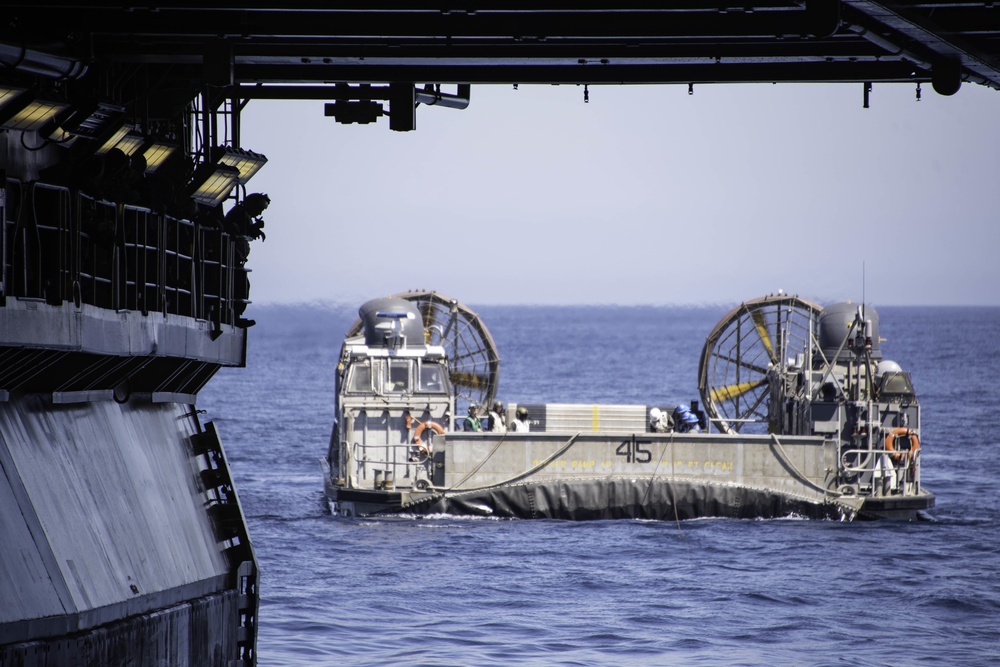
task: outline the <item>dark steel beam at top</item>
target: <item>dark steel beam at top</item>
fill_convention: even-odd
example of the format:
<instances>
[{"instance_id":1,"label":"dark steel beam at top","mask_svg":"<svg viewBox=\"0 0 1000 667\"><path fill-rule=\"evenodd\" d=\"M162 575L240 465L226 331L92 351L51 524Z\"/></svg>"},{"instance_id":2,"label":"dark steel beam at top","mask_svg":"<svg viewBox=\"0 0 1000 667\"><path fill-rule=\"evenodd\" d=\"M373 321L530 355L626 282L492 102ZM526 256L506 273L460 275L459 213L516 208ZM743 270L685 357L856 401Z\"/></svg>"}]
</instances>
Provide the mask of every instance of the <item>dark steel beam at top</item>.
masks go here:
<instances>
[{"instance_id":1,"label":"dark steel beam at top","mask_svg":"<svg viewBox=\"0 0 1000 667\"><path fill-rule=\"evenodd\" d=\"M37 29L52 33L83 33L93 35L130 35L141 38L160 39L172 37L213 39L266 37L277 40L284 37L325 36L370 38L386 41L417 37L443 38L457 41L480 38L535 39L553 37L593 37L618 39L704 36L708 37L809 35L817 33L815 14L791 1L748 6L737 11L712 10L565 10L446 12L419 9L390 11L369 10L282 11L280 7L264 10L217 10L183 11L159 8L155 11L142 10L94 11L85 7L66 8L56 13L39 6L7 9L9 19L28 35Z\"/></svg>"},{"instance_id":2,"label":"dark steel beam at top","mask_svg":"<svg viewBox=\"0 0 1000 667\"><path fill-rule=\"evenodd\" d=\"M873 61L863 62L775 63L771 62L722 64L636 65L621 68L580 66L575 67L535 65L527 67L495 66L487 68L447 65L413 67L366 65L321 67L315 73L320 77L303 82L383 83L407 79L420 82L486 84L633 85L654 84L796 82L896 82L925 83L930 81L930 74L906 62ZM240 81L294 81L293 73L281 66L255 66L236 69ZM266 89L256 94L254 86L241 85L240 96L276 98L281 94ZM328 99L314 87L307 86L304 99ZM296 99L296 86L288 86L284 92L288 99Z\"/></svg>"},{"instance_id":3,"label":"dark steel beam at top","mask_svg":"<svg viewBox=\"0 0 1000 667\"><path fill-rule=\"evenodd\" d=\"M204 81L209 69L214 85L223 86L232 81L276 83L337 81L370 82L416 81L437 82L654 83L736 81L838 81L926 80L932 70L1000 88L1000 11L969 0L918 0L914 2L878 2L871 0L780 0L729 7L717 0L680 0L656 9L514 7L507 3L478 3L475 10L443 10L436 6L374 1L347 8L321 0L219 2L167 1L151 6L34 1L6 2L0 20L0 46L9 56L26 49L38 54L56 54L87 67L89 78L103 72L116 82L133 66L148 66L161 89L190 80Z\"/></svg>"},{"instance_id":4,"label":"dark steel beam at top","mask_svg":"<svg viewBox=\"0 0 1000 667\"><path fill-rule=\"evenodd\" d=\"M636 45L592 41L549 40L543 43L535 41L500 41L454 44L445 49L432 43L415 42L391 46L320 41L245 41L231 44L232 57L236 64L326 64L348 60L353 62L392 61L402 66L408 62L432 59L458 64L477 64L484 67L501 64L561 62L568 64L586 63L616 64L677 58L761 58L814 60L887 57L886 51L855 35L843 34L827 40L775 39L743 39L722 40L692 39L660 42L648 41ZM94 53L99 59L123 62L197 63L202 61L206 52L206 43L195 40L182 45L176 44L105 43Z\"/></svg>"},{"instance_id":5,"label":"dark steel beam at top","mask_svg":"<svg viewBox=\"0 0 1000 667\"><path fill-rule=\"evenodd\" d=\"M881 27L882 34L878 38L901 45L904 40L917 44L919 49L942 70L952 68L950 60L959 66L958 77L969 78L967 74L963 76L961 70L966 70L978 78L977 82L1000 90L1000 57L983 52L962 36L946 30L934 23L930 17L920 15L897 3L866 0L843 0L844 4ZM953 82L936 79L935 88L943 85L943 90L957 89ZM951 71L941 76L951 79ZM904 39L894 39L893 35L900 36Z\"/></svg>"}]
</instances>

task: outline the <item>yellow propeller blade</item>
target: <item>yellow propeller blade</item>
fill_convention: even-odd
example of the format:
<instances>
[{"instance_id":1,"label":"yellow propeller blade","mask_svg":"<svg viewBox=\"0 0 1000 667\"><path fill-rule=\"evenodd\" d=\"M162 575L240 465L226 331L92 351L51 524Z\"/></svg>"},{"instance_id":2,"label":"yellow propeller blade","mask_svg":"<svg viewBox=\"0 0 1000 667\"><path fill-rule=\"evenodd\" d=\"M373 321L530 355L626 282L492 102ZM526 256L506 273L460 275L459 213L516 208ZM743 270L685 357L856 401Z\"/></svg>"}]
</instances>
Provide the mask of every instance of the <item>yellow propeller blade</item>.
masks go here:
<instances>
[{"instance_id":1,"label":"yellow propeller blade","mask_svg":"<svg viewBox=\"0 0 1000 667\"><path fill-rule=\"evenodd\" d=\"M710 395L713 402L718 403L734 399L766 383L768 379L764 378L759 380L720 387L711 390Z\"/></svg>"},{"instance_id":2,"label":"yellow propeller blade","mask_svg":"<svg viewBox=\"0 0 1000 667\"><path fill-rule=\"evenodd\" d=\"M480 389L485 388L488 384L488 377L475 373L460 371L454 371L450 373L450 378L453 385L466 387L474 389Z\"/></svg>"},{"instance_id":3,"label":"yellow propeller blade","mask_svg":"<svg viewBox=\"0 0 1000 667\"><path fill-rule=\"evenodd\" d=\"M432 327L434 323L433 318L433 306L431 302L418 302L418 307L421 314L424 329L425 345L431 345Z\"/></svg>"},{"instance_id":4,"label":"yellow propeller blade","mask_svg":"<svg viewBox=\"0 0 1000 667\"><path fill-rule=\"evenodd\" d=\"M776 362L775 354L774 350L764 317L763 312L759 310L755 310L750 312L758 334L768 353L772 363Z\"/></svg>"}]
</instances>

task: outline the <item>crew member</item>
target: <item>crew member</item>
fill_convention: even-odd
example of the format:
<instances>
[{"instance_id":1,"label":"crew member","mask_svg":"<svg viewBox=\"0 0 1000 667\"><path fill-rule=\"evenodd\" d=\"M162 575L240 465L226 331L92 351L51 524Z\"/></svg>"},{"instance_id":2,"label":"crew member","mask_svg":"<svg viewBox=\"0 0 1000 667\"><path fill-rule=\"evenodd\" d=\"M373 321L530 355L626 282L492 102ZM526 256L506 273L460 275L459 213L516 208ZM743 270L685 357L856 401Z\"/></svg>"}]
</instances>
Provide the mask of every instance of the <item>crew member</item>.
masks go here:
<instances>
[{"instance_id":1,"label":"crew member","mask_svg":"<svg viewBox=\"0 0 1000 667\"><path fill-rule=\"evenodd\" d=\"M675 409L673 416L674 425L677 432L684 433L700 433L701 431L698 418L686 404L680 404Z\"/></svg>"},{"instance_id":2,"label":"crew member","mask_svg":"<svg viewBox=\"0 0 1000 667\"><path fill-rule=\"evenodd\" d=\"M510 430L516 432L530 432L530 422L527 408L520 406L515 410L515 417L510 426Z\"/></svg>"},{"instance_id":3,"label":"crew member","mask_svg":"<svg viewBox=\"0 0 1000 667\"><path fill-rule=\"evenodd\" d=\"M237 260L242 266L247 260L250 249L250 241L258 239L265 240L267 235L263 232L264 224L262 215L269 205L270 200L267 194L259 193L253 193L246 196L244 202L238 204L226 214L224 224L227 232L233 237L236 249Z\"/></svg>"},{"instance_id":4,"label":"crew member","mask_svg":"<svg viewBox=\"0 0 1000 667\"><path fill-rule=\"evenodd\" d=\"M464 420L463 431L482 431L482 425L481 420L478 415L478 405L474 403L471 403L468 409L468 415Z\"/></svg>"},{"instance_id":5,"label":"crew member","mask_svg":"<svg viewBox=\"0 0 1000 667\"><path fill-rule=\"evenodd\" d=\"M659 408L653 407L649 413L649 426L651 431L661 433L673 431L673 425L669 414L660 410Z\"/></svg>"},{"instance_id":6,"label":"crew member","mask_svg":"<svg viewBox=\"0 0 1000 667\"><path fill-rule=\"evenodd\" d=\"M503 403L498 400L493 403L491 411L489 413L489 430L492 432L506 432L507 428Z\"/></svg>"}]
</instances>

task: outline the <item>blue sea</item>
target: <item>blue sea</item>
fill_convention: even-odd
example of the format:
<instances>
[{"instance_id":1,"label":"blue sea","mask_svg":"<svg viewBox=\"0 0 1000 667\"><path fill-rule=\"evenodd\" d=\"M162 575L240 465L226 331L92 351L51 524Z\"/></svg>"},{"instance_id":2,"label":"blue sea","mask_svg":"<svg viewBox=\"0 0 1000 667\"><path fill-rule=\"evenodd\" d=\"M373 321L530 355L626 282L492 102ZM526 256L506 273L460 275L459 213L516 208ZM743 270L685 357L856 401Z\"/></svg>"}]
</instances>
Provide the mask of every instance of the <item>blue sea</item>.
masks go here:
<instances>
[{"instance_id":1,"label":"blue sea","mask_svg":"<svg viewBox=\"0 0 1000 667\"><path fill-rule=\"evenodd\" d=\"M199 407L220 429L261 568L258 658L261 667L320 665L838 665L1000 665L1000 431L992 424L1000 405L1000 308L932 307L879 307L883 354L911 372L922 407L923 485L937 494L937 506L921 521L844 523L801 519L571 522L441 518L364 520L334 518L324 500L319 460L327 449L333 414L333 373L343 335L357 315L357 304L341 307L251 305L247 368L222 370L200 394ZM518 307L473 305L495 339L501 358L499 397L502 401L672 404L697 398L698 359L705 338L728 308L636 307Z\"/></svg>"}]
</instances>

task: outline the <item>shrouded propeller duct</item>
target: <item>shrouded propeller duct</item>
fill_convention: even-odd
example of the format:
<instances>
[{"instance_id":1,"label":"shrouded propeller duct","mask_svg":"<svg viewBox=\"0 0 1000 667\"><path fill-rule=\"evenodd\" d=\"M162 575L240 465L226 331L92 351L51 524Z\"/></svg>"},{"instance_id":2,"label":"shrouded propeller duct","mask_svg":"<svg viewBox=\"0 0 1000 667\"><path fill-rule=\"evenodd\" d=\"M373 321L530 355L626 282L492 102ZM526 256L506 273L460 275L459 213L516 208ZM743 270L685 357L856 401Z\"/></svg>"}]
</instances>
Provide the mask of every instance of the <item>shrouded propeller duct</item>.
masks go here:
<instances>
[{"instance_id":1,"label":"shrouded propeller duct","mask_svg":"<svg viewBox=\"0 0 1000 667\"><path fill-rule=\"evenodd\" d=\"M729 433L765 433L774 417L771 403L775 382L780 381L788 359L804 351L811 344L816 318L822 306L795 296L779 294L763 297L742 303L724 316L705 340L700 362L699 388L705 410L718 431Z\"/></svg>"}]
</instances>

